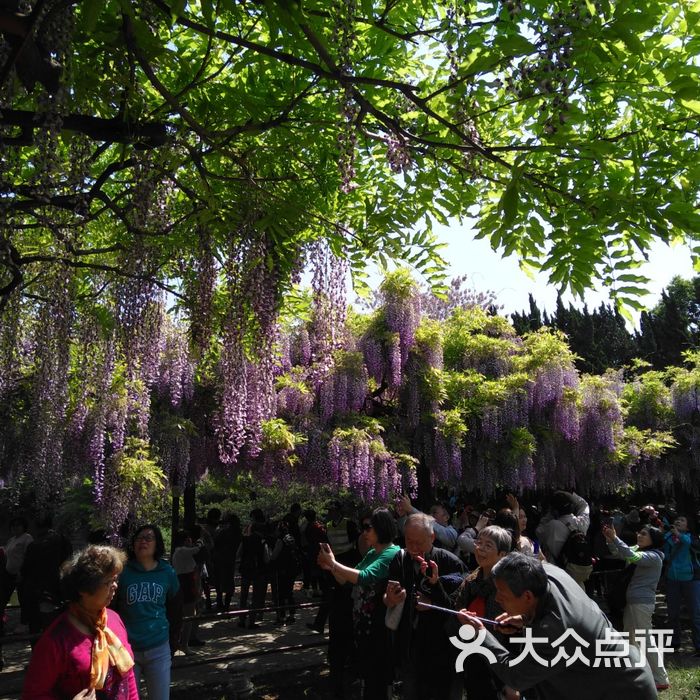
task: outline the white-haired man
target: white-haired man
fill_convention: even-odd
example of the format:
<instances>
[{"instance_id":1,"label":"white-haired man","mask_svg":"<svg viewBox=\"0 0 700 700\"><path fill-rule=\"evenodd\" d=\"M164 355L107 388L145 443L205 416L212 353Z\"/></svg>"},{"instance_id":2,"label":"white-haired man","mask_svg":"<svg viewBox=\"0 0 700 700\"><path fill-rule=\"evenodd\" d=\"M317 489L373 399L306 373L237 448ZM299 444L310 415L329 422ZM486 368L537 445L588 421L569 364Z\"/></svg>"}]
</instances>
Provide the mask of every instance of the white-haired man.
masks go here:
<instances>
[{"instance_id":1,"label":"white-haired man","mask_svg":"<svg viewBox=\"0 0 700 700\"><path fill-rule=\"evenodd\" d=\"M422 601L449 608L449 599L438 577L464 573L464 566L460 559L447 550L435 546L434 518L422 513L414 513L407 518L404 525L405 547L397 553L389 567L389 583L383 600L390 610L401 604L403 608L398 628L392 633L392 644L395 664L400 667L403 682L402 697L406 700L443 700L448 697L455 674L456 651L451 645L444 631L445 615L428 610L420 612L415 605L420 595Z\"/></svg>"}]
</instances>

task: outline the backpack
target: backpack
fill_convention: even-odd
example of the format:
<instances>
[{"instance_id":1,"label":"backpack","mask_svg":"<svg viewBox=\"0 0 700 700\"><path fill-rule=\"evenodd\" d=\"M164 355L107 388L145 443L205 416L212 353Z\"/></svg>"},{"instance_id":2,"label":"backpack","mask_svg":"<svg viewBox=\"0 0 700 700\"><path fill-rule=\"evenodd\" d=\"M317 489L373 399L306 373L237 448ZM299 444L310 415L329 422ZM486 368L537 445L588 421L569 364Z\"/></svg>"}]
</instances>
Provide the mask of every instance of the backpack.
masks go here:
<instances>
[{"instance_id":1,"label":"backpack","mask_svg":"<svg viewBox=\"0 0 700 700\"><path fill-rule=\"evenodd\" d=\"M627 590L638 565L636 564L628 564L623 570L619 571L612 580L608 582L608 588L605 598L611 613L618 614L622 612L626 606L627 602Z\"/></svg>"},{"instance_id":2,"label":"backpack","mask_svg":"<svg viewBox=\"0 0 700 700\"><path fill-rule=\"evenodd\" d=\"M567 539L563 546L556 563L564 569L568 564L574 564L580 566L591 566L593 563L593 554L592 547L586 535L579 530L570 529Z\"/></svg>"},{"instance_id":3,"label":"backpack","mask_svg":"<svg viewBox=\"0 0 700 700\"><path fill-rule=\"evenodd\" d=\"M696 534L691 535L690 553L691 563L693 571L693 580L700 580L700 537Z\"/></svg>"},{"instance_id":4,"label":"backpack","mask_svg":"<svg viewBox=\"0 0 700 700\"><path fill-rule=\"evenodd\" d=\"M282 538L283 547L278 559L278 566L281 571L292 574L297 574L301 567L297 544L292 535L287 533Z\"/></svg>"}]
</instances>

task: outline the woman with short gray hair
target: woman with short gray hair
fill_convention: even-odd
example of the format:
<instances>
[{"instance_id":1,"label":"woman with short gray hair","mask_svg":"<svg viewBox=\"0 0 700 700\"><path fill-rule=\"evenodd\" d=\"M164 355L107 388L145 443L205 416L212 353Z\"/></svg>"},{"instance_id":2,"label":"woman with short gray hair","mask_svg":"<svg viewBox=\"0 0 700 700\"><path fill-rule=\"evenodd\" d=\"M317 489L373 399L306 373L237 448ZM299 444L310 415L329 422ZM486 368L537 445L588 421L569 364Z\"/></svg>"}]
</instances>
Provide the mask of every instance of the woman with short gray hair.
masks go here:
<instances>
[{"instance_id":1,"label":"woman with short gray hair","mask_svg":"<svg viewBox=\"0 0 700 700\"><path fill-rule=\"evenodd\" d=\"M61 586L68 608L46 630L35 646L25 678L22 700L37 700L47 698L71 698L75 700L89 700L98 697L107 700L138 700L138 694L133 670L134 662L125 627L119 615L107 607L111 602L117 589L119 576L123 568L125 556L121 551L109 546L91 545L76 554L61 566Z\"/></svg>"},{"instance_id":2,"label":"woman with short gray hair","mask_svg":"<svg viewBox=\"0 0 700 700\"><path fill-rule=\"evenodd\" d=\"M456 610L466 609L478 616L493 619L503 611L496 601L496 589L492 576L492 568L514 548L512 532L492 524L481 529L475 541L475 557L479 568L468 574L453 596L453 605ZM470 700L496 700L502 697L509 697L510 689L505 688L496 676L492 674L484 657L476 654L466 657L464 665L464 687Z\"/></svg>"}]
</instances>

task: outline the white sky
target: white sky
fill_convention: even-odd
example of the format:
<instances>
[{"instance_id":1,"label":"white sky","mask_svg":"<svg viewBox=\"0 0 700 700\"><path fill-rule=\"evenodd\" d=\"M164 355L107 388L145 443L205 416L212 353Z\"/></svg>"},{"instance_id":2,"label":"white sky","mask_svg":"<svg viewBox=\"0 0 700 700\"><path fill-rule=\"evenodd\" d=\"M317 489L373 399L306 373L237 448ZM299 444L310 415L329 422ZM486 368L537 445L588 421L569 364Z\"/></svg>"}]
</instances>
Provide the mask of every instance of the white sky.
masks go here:
<instances>
[{"instance_id":1,"label":"white sky","mask_svg":"<svg viewBox=\"0 0 700 700\"><path fill-rule=\"evenodd\" d=\"M506 315L528 309L528 294L532 293L541 311L552 312L555 308L557 292L555 287L548 284L546 274L536 275L533 280L519 268L517 259L513 256L505 258L492 250L488 240L475 240L468 224L462 225L456 224L450 227L435 226L434 231L438 240L448 245L441 252L449 264L448 278L464 275L468 276L466 286L485 292L490 290L495 292L498 303L503 306L502 314ZM639 301L652 308L660 297L661 292L676 274L689 280L696 274L693 268L689 249L682 245L671 247L661 242L656 242L649 251L649 261L637 271L651 279L647 288L650 294ZM602 303L610 301L607 290L589 290L584 299L590 311ZM381 282L375 266L371 267L369 282L374 289ZM568 293L563 299L566 305L573 301L575 305L583 306Z\"/></svg>"}]
</instances>

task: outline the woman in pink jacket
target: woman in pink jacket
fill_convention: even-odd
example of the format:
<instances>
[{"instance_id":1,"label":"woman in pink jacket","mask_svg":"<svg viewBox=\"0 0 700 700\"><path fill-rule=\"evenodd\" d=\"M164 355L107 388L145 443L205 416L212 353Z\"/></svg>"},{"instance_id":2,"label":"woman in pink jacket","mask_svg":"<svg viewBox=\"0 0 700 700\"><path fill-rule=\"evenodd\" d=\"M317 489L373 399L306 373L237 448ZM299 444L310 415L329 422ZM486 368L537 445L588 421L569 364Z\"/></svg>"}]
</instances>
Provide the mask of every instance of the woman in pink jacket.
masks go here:
<instances>
[{"instance_id":1,"label":"woman in pink jacket","mask_svg":"<svg viewBox=\"0 0 700 700\"><path fill-rule=\"evenodd\" d=\"M139 700L133 670L133 655L124 626L118 614L107 608L116 592L118 579L125 561L125 554L113 547L92 545L76 554L61 567L61 584L68 608L45 631L34 648L25 678L22 700Z\"/></svg>"}]
</instances>

